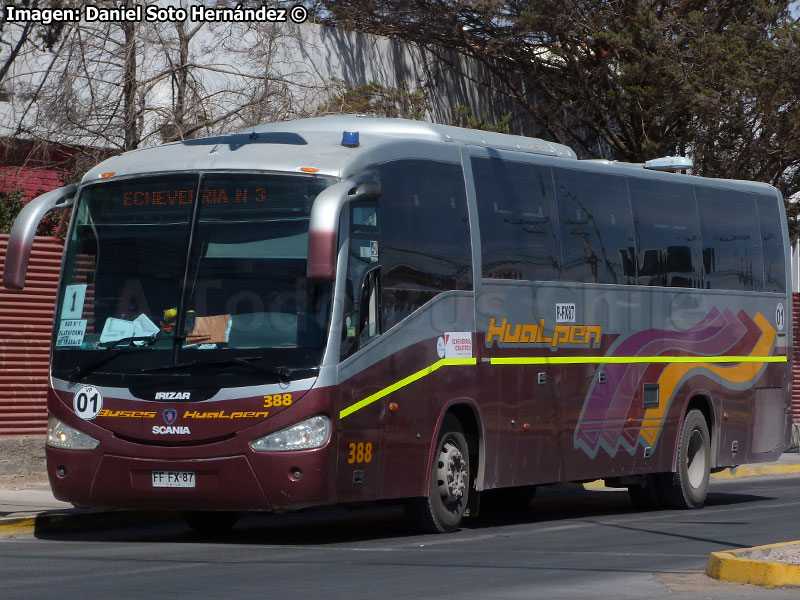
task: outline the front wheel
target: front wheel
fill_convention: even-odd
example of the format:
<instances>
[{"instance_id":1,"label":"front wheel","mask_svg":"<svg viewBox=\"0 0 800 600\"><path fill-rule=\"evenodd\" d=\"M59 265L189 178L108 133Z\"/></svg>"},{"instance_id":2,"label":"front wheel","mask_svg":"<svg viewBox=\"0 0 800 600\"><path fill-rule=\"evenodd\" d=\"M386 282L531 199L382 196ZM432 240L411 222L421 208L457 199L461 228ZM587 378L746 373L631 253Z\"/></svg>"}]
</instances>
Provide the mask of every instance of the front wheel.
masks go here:
<instances>
[{"instance_id":1,"label":"front wheel","mask_svg":"<svg viewBox=\"0 0 800 600\"><path fill-rule=\"evenodd\" d=\"M406 505L407 513L416 526L424 531L432 533L449 533L457 530L461 522L469 500L470 474L469 448L460 423L455 417L448 415L444 420L437 444L437 449L430 478L429 493L427 497L410 499Z\"/></svg>"},{"instance_id":2,"label":"front wheel","mask_svg":"<svg viewBox=\"0 0 800 600\"><path fill-rule=\"evenodd\" d=\"M666 503L675 508L692 509L700 508L705 504L710 478L711 456L710 434L703 413L694 409L687 413L681 429L678 450L677 472L661 474L661 492Z\"/></svg>"}]
</instances>

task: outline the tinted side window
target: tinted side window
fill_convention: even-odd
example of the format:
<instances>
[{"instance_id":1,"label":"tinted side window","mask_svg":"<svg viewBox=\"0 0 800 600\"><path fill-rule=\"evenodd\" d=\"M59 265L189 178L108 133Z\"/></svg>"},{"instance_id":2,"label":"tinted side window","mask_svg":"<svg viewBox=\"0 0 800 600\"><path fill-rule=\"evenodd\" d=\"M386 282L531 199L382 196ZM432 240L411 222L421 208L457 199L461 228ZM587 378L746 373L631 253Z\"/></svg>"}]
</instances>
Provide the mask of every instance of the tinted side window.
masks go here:
<instances>
[{"instance_id":1,"label":"tinted side window","mask_svg":"<svg viewBox=\"0 0 800 600\"><path fill-rule=\"evenodd\" d=\"M696 186L695 190L701 229L705 287L711 289L761 291L763 284L763 273L761 243L755 200L751 194L701 186Z\"/></svg>"},{"instance_id":2,"label":"tinted side window","mask_svg":"<svg viewBox=\"0 0 800 600\"><path fill-rule=\"evenodd\" d=\"M785 265L784 244L782 236L782 217L775 196L756 195L756 199L761 236L765 278L764 291L771 292L785 292Z\"/></svg>"},{"instance_id":3,"label":"tinted side window","mask_svg":"<svg viewBox=\"0 0 800 600\"><path fill-rule=\"evenodd\" d=\"M472 165L479 211L482 252L482 275L488 278L559 281L560 275L560 250L556 236L557 226L554 193L550 169L531 164L492 159L472 157Z\"/></svg>"},{"instance_id":4,"label":"tinted side window","mask_svg":"<svg viewBox=\"0 0 800 600\"><path fill-rule=\"evenodd\" d=\"M382 221L379 255L382 272L383 325L385 331L443 290L472 290L471 245L463 173L460 165L419 160L403 160L379 166L382 193L379 201Z\"/></svg>"},{"instance_id":5,"label":"tinted side window","mask_svg":"<svg viewBox=\"0 0 800 600\"><path fill-rule=\"evenodd\" d=\"M634 242L634 229L626 182L624 178L566 169L554 169L553 173L558 203L563 259L562 279L568 281L600 283L635 284Z\"/></svg>"},{"instance_id":6,"label":"tinted side window","mask_svg":"<svg viewBox=\"0 0 800 600\"><path fill-rule=\"evenodd\" d=\"M342 215L342 219L350 218L348 256L343 313L344 320L340 350L340 358L345 358L357 350L359 346L359 333L358 326L360 317L365 314L366 307L360 306L366 273L378 263L380 246L381 218L377 201L363 201L350 203L348 213ZM340 237L346 231L342 225L340 229Z\"/></svg>"},{"instance_id":7,"label":"tinted side window","mask_svg":"<svg viewBox=\"0 0 800 600\"><path fill-rule=\"evenodd\" d=\"M637 239L638 285L678 287L702 287L700 236L696 204L692 186L653 180L631 178L628 180L631 202L633 209Z\"/></svg>"}]
</instances>

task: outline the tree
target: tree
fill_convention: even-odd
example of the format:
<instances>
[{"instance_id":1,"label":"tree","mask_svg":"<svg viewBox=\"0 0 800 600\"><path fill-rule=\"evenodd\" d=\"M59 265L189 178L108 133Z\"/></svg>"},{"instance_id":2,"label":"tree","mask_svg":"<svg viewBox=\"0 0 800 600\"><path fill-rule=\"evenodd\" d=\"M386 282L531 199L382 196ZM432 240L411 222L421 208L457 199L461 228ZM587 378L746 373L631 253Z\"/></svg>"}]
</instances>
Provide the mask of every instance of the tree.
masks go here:
<instances>
[{"instance_id":1,"label":"tree","mask_svg":"<svg viewBox=\"0 0 800 600\"><path fill-rule=\"evenodd\" d=\"M0 192L0 234L5 234L10 233L16 218L19 213L25 205L24 196L21 190L17 188L6 192ZM65 232L62 221L62 213L49 213L42 221L39 225L37 231L37 235L41 235L48 236L56 234L63 239Z\"/></svg>"},{"instance_id":2,"label":"tree","mask_svg":"<svg viewBox=\"0 0 800 600\"><path fill-rule=\"evenodd\" d=\"M800 191L800 52L800 27L789 11L790 0L477 0L320 0L328 23L413 42L444 58L442 49L452 49L481 61L503 84L495 90L514 100L542 136L572 146L581 157L602 157L636 162L671 154L691 154L701 175L761 180L777 186L786 197Z\"/></svg>"},{"instance_id":3,"label":"tree","mask_svg":"<svg viewBox=\"0 0 800 600\"><path fill-rule=\"evenodd\" d=\"M52 54L42 51L34 55L15 76L20 108L16 137L125 150L163 142L228 132L261 123L312 114L328 89L320 75L291 53L301 32L291 23L225 22L126 22L80 22L69 25ZM99 0L93 4L101 8L120 8L119 0ZM246 3L218 0L217 6L235 6ZM183 0L179 4L185 8L191 2Z\"/></svg>"},{"instance_id":4,"label":"tree","mask_svg":"<svg viewBox=\"0 0 800 600\"><path fill-rule=\"evenodd\" d=\"M17 189L9 192L0 192L0 234L6 234L10 232L13 225L14 220L24 205L23 195L21 190Z\"/></svg>"},{"instance_id":5,"label":"tree","mask_svg":"<svg viewBox=\"0 0 800 600\"><path fill-rule=\"evenodd\" d=\"M511 120L513 112L506 113L497 121L490 121L489 115L485 113L478 117L474 116L472 108L464 105L459 105L455 108L456 118L454 125L468 128L503 133L509 133Z\"/></svg>"},{"instance_id":6,"label":"tree","mask_svg":"<svg viewBox=\"0 0 800 600\"><path fill-rule=\"evenodd\" d=\"M317 109L319 114L332 113L349 113L368 114L382 117L421 120L430 108L430 97L428 92L423 89L411 90L406 81L401 81L398 87L385 86L373 81L363 85L355 85L334 77L330 85L331 97Z\"/></svg>"},{"instance_id":7,"label":"tree","mask_svg":"<svg viewBox=\"0 0 800 600\"><path fill-rule=\"evenodd\" d=\"M61 37L65 27L65 21L55 21L49 24L39 24L33 21L17 22L10 22L3 18L0 22L0 75L0 90L3 90L6 79L18 59L33 49L44 50L52 50ZM66 8L74 3L55 0L44 2L36 0L21 0L12 5L22 9L53 8Z\"/></svg>"}]
</instances>

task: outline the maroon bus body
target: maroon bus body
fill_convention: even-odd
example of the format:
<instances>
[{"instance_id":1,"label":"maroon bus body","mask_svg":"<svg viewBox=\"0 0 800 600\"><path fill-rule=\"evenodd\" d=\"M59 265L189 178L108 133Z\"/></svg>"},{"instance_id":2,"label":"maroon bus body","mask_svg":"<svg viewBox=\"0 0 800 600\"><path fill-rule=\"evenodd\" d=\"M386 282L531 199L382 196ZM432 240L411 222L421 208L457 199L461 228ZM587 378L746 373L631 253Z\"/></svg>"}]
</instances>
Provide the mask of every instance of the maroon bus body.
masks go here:
<instances>
[{"instance_id":1,"label":"maroon bus body","mask_svg":"<svg viewBox=\"0 0 800 600\"><path fill-rule=\"evenodd\" d=\"M339 385L296 393L292 405L269 410L268 419L242 425L239 419L185 418L185 413L244 413L262 410L262 396L208 403L146 402L106 398L103 405L111 411L147 412L152 417L101 417L90 423L77 418L72 408L72 394L50 390L49 405L52 415L100 440L100 450L88 452L47 448L48 473L55 497L78 505L158 509L285 510L317 505L426 495L436 436L445 413L457 405L463 420L473 420L479 442L484 489L562 481L617 477L674 470L677 436L690 399L700 394L720 400L714 402L712 450L719 466L776 460L784 445L771 452L754 453L747 442L752 436L752 389L733 391L721 388L708 377L693 376L679 388L664 421L659 442L652 457L622 452L613 457L601 451L591 460L572 443L582 403L566 399L583 399L597 371L596 365L501 366L488 364L482 359L514 352L487 348L475 342L477 365L444 367L339 420L338 411L386 387L390 383L437 361L435 339L418 343L370 367ZM317 449L288 452L255 452L248 442L317 414L328 414L334 422L331 442ZM178 410L177 424L192 427L192 443L182 443L171 435L169 442L147 433L153 425L164 425L163 410ZM195 488L153 488L152 471L194 471L198 480ZM769 364L759 379L758 387L785 388L785 364ZM368 443L373 447L370 463L348 464L350 443ZM558 394L538 393L538 373L545 373L549 390L558 389ZM595 352L602 357L614 339L609 335ZM743 449L734 456L730 441L741 440ZM790 435L791 420L787 414L783 439ZM776 354L786 354L786 347L777 347Z\"/></svg>"}]
</instances>

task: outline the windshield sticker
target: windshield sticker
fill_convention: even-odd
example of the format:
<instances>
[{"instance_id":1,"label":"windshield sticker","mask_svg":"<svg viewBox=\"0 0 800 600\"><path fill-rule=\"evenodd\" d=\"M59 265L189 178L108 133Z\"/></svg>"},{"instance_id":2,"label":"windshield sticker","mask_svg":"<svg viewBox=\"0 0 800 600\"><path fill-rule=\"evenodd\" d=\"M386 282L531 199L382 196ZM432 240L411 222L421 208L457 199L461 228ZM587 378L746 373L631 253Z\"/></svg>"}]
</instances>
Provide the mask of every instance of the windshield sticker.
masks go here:
<instances>
[{"instance_id":1,"label":"windshield sticker","mask_svg":"<svg viewBox=\"0 0 800 600\"><path fill-rule=\"evenodd\" d=\"M102 409L103 403L103 397L100 391L93 386L82 386L76 393L73 400L73 404L76 415L85 420L91 420L98 416Z\"/></svg>"},{"instance_id":2,"label":"windshield sticker","mask_svg":"<svg viewBox=\"0 0 800 600\"><path fill-rule=\"evenodd\" d=\"M56 347L81 347L85 336L85 332L87 324L87 320L73 319L61 320L59 329L56 340Z\"/></svg>"},{"instance_id":3,"label":"windshield sticker","mask_svg":"<svg viewBox=\"0 0 800 600\"><path fill-rule=\"evenodd\" d=\"M62 305L61 318L74 320L82 317L87 288L87 284L74 284L66 286Z\"/></svg>"},{"instance_id":4,"label":"windshield sticker","mask_svg":"<svg viewBox=\"0 0 800 600\"><path fill-rule=\"evenodd\" d=\"M379 255L379 247L377 241L370 241L370 246L359 246L359 258L369 259L373 263L378 261Z\"/></svg>"}]
</instances>

